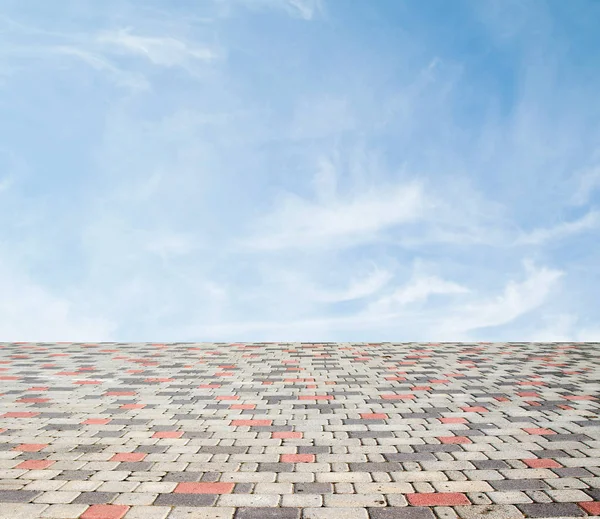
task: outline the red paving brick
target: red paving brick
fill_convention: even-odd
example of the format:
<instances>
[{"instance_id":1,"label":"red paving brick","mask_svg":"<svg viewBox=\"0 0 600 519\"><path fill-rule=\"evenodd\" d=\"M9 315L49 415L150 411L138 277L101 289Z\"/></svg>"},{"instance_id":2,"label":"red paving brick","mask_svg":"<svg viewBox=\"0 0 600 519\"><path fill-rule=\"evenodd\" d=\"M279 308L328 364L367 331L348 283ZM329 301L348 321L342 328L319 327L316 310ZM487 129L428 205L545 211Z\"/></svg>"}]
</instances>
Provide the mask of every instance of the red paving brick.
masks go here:
<instances>
[{"instance_id":1,"label":"red paving brick","mask_svg":"<svg viewBox=\"0 0 600 519\"><path fill-rule=\"evenodd\" d=\"M154 433L152 437L155 438L179 438L184 435L182 431L159 431Z\"/></svg>"},{"instance_id":2,"label":"red paving brick","mask_svg":"<svg viewBox=\"0 0 600 519\"><path fill-rule=\"evenodd\" d=\"M28 460L22 462L18 464L15 468L19 469L34 470L40 470L48 468L57 462L50 460Z\"/></svg>"},{"instance_id":3,"label":"red paving brick","mask_svg":"<svg viewBox=\"0 0 600 519\"><path fill-rule=\"evenodd\" d=\"M556 461L552 459L525 459L521 460L529 467L534 468L559 468L563 466Z\"/></svg>"},{"instance_id":4,"label":"red paving brick","mask_svg":"<svg viewBox=\"0 0 600 519\"><path fill-rule=\"evenodd\" d=\"M122 519L128 511L130 507L125 505L103 505L97 504L89 507L80 517L80 519Z\"/></svg>"},{"instance_id":5,"label":"red paving brick","mask_svg":"<svg viewBox=\"0 0 600 519\"><path fill-rule=\"evenodd\" d=\"M583 502L579 503L579 506L589 514L594 515L600 515L600 501L592 501L588 502Z\"/></svg>"},{"instance_id":6,"label":"red paving brick","mask_svg":"<svg viewBox=\"0 0 600 519\"><path fill-rule=\"evenodd\" d=\"M315 455L311 454L282 454L280 457L280 461L284 463L310 463L315 461Z\"/></svg>"},{"instance_id":7,"label":"red paving brick","mask_svg":"<svg viewBox=\"0 0 600 519\"><path fill-rule=\"evenodd\" d=\"M14 448L14 450L26 452L38 452L48 446L48 444L22 444Z\"/></svg>"},{"instance_id":8,"label":"red paving brick","mask_svg":"<svg viewBox=\"0 0 600 519\"><path fill-rule=\"evenodd\" d=\"M104 425L109 423L113 420L111 419L104 419L95 418L91 419L88 419L82 422L80 422L84 425Z\"/></svg>"},{"instance_id":9,"label":"red paving brick","mask_svg":"<svg viewBox=\"0 0 600 519\"><path fill-rule=\"evenodd\" d=\"M246 420L240 419L238 420L232 420L230 425L235 426L269 426L272 424L272 420L262 420L258 419L252 420Z\"/></svg>"},{"instance_id":10,"label":"red paving brick","mask_svg":"<svg viewBox=\"0 0 600 519\"><path fill-rule=\"evenodd\" d=\"M460 436L450 436L448 437L438 437L438 438L442 444L465 444L472 443L472 442L468 437Z\"/></svg>"},{"instance_id":11,"label":"red paving brick","mask_svg":"<svg viewBox=\"0 0 600 519\"><path fill-rule=\"evenodd\" d=\"M414 506L454 506L467 505L471 504L466 495L462 493L411 493L405 495L409 503Z\"/></svg>"},{"instance_id":12,"label":"red paving brick","mask_svg":"<svg viewBox=\"0 0 600 519\"><path fill-rule=\"evenodd\" d=\"M133 453L118 453L111 457L109 461L128 462L136 462L143 461L147 454L139 452L135 452Z\"/></svg>"},{"instance_id":13,"label":"red paving brick","mask_svg":"<svg viewBox=\"0 0 600 519\"><path fill-rule=\"evenodd\" d=\"M0 418L31 418L35 417L40 414L39 413L33 412L7 412L2 415L0 415Z\"/></svg>"},{"instance_id":14,"label":"red paving brick","mask_svg":"<svg viewBox=\"0 0 600 519\"><path fill-rule=\"evenodd\" d=\"M271 433L271 437L273 438L284 439L298 439L303 437L303 433L302 432L280 431L279 432L275 432Z\"/></svg>"},{"instance_id":15,"label":"red paving brick","mask_svg":"<svg viewBox=\"0 0 600 519\"><path fill-rule=\"evenodd\" d=\"M455 423L464 424L469 422L464 418L460 417L446 417L444 418L438 418L438 420L442 423L447 424L451 424Z\"/></svg>"},{"instance_id":16,"label":"red paving brick","mask_svg":"<svg viewBox=\"0 0 600 519\"><path fill-rule=\"evenodd\" d=\"M234 487L234 483L188 482L183 482L178 484L174 491L176 493L210 494L227 494L232 492Z\"/></svg>"}]
</instances>

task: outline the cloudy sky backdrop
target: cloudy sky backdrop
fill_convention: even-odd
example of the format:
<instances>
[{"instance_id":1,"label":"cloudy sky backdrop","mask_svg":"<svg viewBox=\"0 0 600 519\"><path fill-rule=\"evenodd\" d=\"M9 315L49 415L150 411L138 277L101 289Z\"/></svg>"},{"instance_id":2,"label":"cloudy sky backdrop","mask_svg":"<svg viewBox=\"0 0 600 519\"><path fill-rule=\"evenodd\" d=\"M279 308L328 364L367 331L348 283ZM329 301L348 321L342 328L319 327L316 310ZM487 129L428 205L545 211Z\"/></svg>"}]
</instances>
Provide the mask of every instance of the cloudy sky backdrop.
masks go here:
<instances>
[{"instance_id":1,"label":"cloudy sky backdrop","mask_svg":"<svg viewBox=\"0 0 600 519\"><path fill-rule=\"evenodd\" d=\"M323 0L0 0L0 340L87 341L225 341L600 340L600 3L593 0L387 0L369 1Z\"/></svg>"}]
</instances>

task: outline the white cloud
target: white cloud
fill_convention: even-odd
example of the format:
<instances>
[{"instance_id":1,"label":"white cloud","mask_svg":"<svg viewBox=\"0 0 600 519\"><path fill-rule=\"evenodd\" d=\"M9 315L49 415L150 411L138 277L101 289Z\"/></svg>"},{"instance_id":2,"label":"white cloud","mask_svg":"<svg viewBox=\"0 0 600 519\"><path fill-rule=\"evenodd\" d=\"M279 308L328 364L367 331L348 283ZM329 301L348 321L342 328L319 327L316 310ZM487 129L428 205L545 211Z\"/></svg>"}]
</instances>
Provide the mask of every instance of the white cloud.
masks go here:
<instances>
[{"instance_id":1,"label":"white cloud","mask_svg":"<svg viewBox=\"0 0 600 519\"><path fill-rule=\"evenodd\" d=\"M553 315L545 316L543 320L543 325L521 339L523 340L537 342L596 342L600 341L600 327L596 326L585 326L581 324L579 319L576 315L568 314Z\"/></svg>"},{"instance_id":2,"label":"white cloud","mask_svg":"<svg viewBox=\"0 0 600 519\"><path fill-rule=\"evenodd\" d=\"M367 243L378 239L380 232L398 225L417 221L422 215L427 205L421 187L416 183L412 183L386 187L372 188L364 192L327 203L311 201L291 194L285 195L276 210L261 220L258 226L259 231L243 244L250 248L272 250L289 248L341 246L345 244Z\"/></svg>"},{"instance_id":3,"label":"white cloud","mask_svg":"<svg viewBox=\"0 0 600 519\"><path fill-rule=\"evenodd\" d=\"M546 316L543 320L544 324L523 338L524 341L541 342L566 342L574 340L572 332L572 328L576 321L575 316L565 314Z\"/></svg>"},{"instance_id":4,"label":"white cloud","mask_svg":"<svg viewBox=\"0 0 600 519\"><path fill-rule=\"evenodd\" d=\"M296 289L304 293L305 296L317 302L324 302L328 303L357 300L364 298L378 292L390 281L393 276L389 271L379 269L375 269L364 277L355 278L351 279L348 285L345 289L340 290L317 288L304 284L304 290L300 284Z\"/></svg>"},{"instance_id":5,"label":"white cloud","mask_svg":"<svg viewBox=\"0 0 600 519\"><path fill-rule=\"evenodd\" d=\"M600 189L600 166L590 169L582 174L579 180L579 184L577 190L573 196L571 202L575 205L585 205L594 191Z\"/></svg>"},{"instance_id":6,"label":"white cloud","mask_svg":"<svg viewBox=\"0 0 600 519\"><path fill-rule=\"evenodd\" d=\"M324 4L323 0L216 0L219 4L227 6L236 5L242 5L247 8L252 9L273 9L282 10L286 12L291 16L306 20L310 20L323 11Z\"/></svg>"},{"instance_id":7,"label":"white cloud","mask_svg":"<svg viewBox=\"0 0 600 519\"><path fill-rule=\"evenodd\" d=\"M0 328L3 341L106 341L111 339L115 326L110 321L82 309L82 305L63 297L59 297L37 284L24 274L13 267L0 262L0 290L2 294L0 301Z\"/></svg>"},{"instance_id":8,"label":"white cloud","mask_svg":"<svg viewBox=\"0 0 600 519\"><path fill-rule=\"evenodd\" d=\"M459 284L431 276L417 276L402 289L397 291L398 301L382 299L379 307L367 304L362 310L340 316L317 316L298 319L288 318L211 322L204 325L191 325L182 330L186 337L209 337L214 340L236 340L244 336L250 340L302 340L307 341L332 339L337 340L356 340L357 335L368 333L368 340L470 340L469 333L482 328L505 325L538 308L544 303L562 275L562 272L544 267L536 267L525 261L527 278L520 282L510 281L497 297L484 296L474 297L459 307L453 303L412 309L409 303L426 300L431 294L471 294L472 290ZM561 329L557 328L544 336L548 337L564 337ZM584 337L594 337L594 331L590 329Z\"/></svg>"},{"instance_id":9,"label":"white cloud","mask_svg":"<svg viewBox=\"0 0 600 519\"><path fill-rule=\"evenodd\" d=\"M385 296L369 304L368 311L372 313L378 312L387 313L397 311L406 305L417 302L425 302L431 295L454 294L463 294L469 292L469 289L459 284L449 281L444 280L436 276L418 276L409 281L406 285L396 290L390 295Z\"/></svg>"},{"instance_id":10,"label":"white cloud","mask_svg":"<svg viewBox=\"0 0 600 519\"><path fill-rule=\"evenodd\" d=\"M174 37L162 37L140 36L131 34L130 29L121 29L123 30L101 33L95 41L101 45L121 53L127 53L144 57L156 65L167 67L186 66L192 61L210 62L218 57L215 51L207 47L196 46Z\"/></svg>"},{"instance_id":11,"label":"white cloud","mask_svg":"<svg viewBox=\"0 0 600 519\"><path fill-rule=\"evenodd\" d=\"M30 53L42 55L68 56L74 58L99 71L107 73L113 79L116 84L139 91L148 90L150 86L147 80L142 74L130 71L119 67L101 54L89 51L82 47L63 45L58 46L49 46L35 50L36 49L29 49Z\"/></svg>"},{"instance_id":12,"label":"white cloud","mask_svg":"<svg viewBox=\"0 0 600 519\"><path fill-rule=\"evenodd\" d=\"M537 308L543 304L563 274L563 272L544 267L537 268L527 261L525 265L528 276L523 282L510 281L504 290L502 294L492 299L485 297L450 313L449 317L441 320L439 328L440 335L447 337L478 329L506 324L527 313Z\"/></svg>"},{"instance_id":13,"label":"white cloud","mask_svg":"<svg viewBox=\"0 0 600 519\"><path fill-rule=\"evenodd\" d=\"M284 0L288 10L295 10L303 19L309 20L313 18L317 13L321 12L323 5L322 0Z\"/></svg>"},{"instance_id":14,"label":"white cloud","mask_svg":"<svg viewBox=\"0 0 600 519\"><path fill-rule=\"evenodd\" d=\"M576 340L580 342L600 342L600 329L599 325L594 327L587 327L581 329L576 332Z\"/></svg>"},{"instance_id":15,"label":"white cloud","mask_svg":"<svg viewBox=\"0 0 600 519\"><path fill-rule=\"evenodd\" d=\"M600 224L600 212L593 210L581 218L572 222L566 222L551 228L543 229L538 229L522 235L516 240L515 244L539 245L551 241L559 239L578 233L597 228Z\"/></svg>"},{"instance_id":16,"label":"white cloud","mask_svg":"<svg viewBox=\"0 0 600 519\"><path fill-rule=\"evenodd\" d=\"M313 183L315 190L315 194L319 202L325 204L335 201L337 194L337 177L335 165L330 160L324 159L320 159L318 162L317 172L314 178Z\"/></svg>"}]
</instances>

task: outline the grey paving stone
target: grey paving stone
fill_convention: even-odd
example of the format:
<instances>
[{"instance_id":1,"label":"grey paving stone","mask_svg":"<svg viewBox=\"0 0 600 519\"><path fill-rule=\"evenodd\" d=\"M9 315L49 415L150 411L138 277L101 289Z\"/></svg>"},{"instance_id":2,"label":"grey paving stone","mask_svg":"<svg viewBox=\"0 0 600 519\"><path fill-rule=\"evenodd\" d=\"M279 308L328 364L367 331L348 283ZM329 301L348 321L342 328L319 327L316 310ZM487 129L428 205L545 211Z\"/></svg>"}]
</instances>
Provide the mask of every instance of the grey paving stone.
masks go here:
<instances>
[{"instance_id":1,"label":"grey paving stone","mask_svg":"<svg viewBox=\"0 0 600 519\"><path fill-rule=\"evenodd\" d=\"M369 518L372 519L436 519L432 510L427 507L388 507L386 508L369 508Z\"/></svg>"},{"instance_id":2,"label":"grey paving stone","mask_svg":"<svg viewBox=\"0 0 600 519\"><path fill-rule=\"evenodd\" d=\"M83 492L76 498L70 504L109 504L113 502L119 494L115 492Z\"/></svg>"},{"instance_id":3,"label":"grey paving stone","mask_svg":"<svg viewBox=\"0 0 600 519\"><path fill-rule=\"evenodd\" d=\"M205 507L214 506L217 500L218 496L214 494L204 494L170 493L163 493L158 495L153 504L160 506L174 506L197 507Z\"/></svg>"},{"instance_id":4,"label":"grey paving stone","mask_svg":"<svg viewBox=\"0 0 600 519\"><path fill-rule=\"evenodd\" d=\"M573 503L534 503L530 504L521 504L516 506L528 517L535 518L568 517L585 517L587 515L580 507Z\"/></svg>"},{"instance_id":5,"label":"grey paving stone","mask_svg":"<svg viewBox=\"0 0 600 519\"><path fill-rule=\"evenodd\" d=\"M545 481L533 479L514 479L512 480L497 480L489 481L489 483L495 490L504 491L510 491L514 490L518 491L531 490L540 490L549 489L550 487Z\"/></svg>"},{"instance_id":6,"label":"grey paving stone","mask_svg":"<svg viewBox=\"0 0 600 519\"><path fill-rule=\"evenodd\" d=\"M162 476L162 481L169 482L196 482L200 481L203 477L204 473L200 472L184 471L178 472L168 472L163 478Z\"/></svg>"},{"instance_id":7,"label":"grey paving stone","mask_svg":"<svg viewBox=\"0 0 600 519\"><path fill-rule=\"evenodd\" d=\"M255 507L246 507L242 508L238 508L233 519L301 519L301 508L277 508Z\"/></svg>"},{"instance_id":8,"label":"grey paving stone","mask_svg":"<svg viewBox=\"0 0 600 519\"><path fill-rule=\"evenodd\" d=\"M27 503L39 496L43 492L39 491L15 490L0 490L0 503Z\"/></svg>"}]
</instances>

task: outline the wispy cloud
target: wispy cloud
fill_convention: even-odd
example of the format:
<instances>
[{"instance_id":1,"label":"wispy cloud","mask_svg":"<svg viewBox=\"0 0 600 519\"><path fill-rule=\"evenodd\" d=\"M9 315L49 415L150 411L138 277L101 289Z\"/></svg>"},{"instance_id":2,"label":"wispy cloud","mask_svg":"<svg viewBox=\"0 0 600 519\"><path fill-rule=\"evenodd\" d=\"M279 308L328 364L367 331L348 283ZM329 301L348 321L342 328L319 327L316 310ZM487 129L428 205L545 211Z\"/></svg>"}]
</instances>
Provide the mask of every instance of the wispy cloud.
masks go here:
<instances>
[{"instance_id":1,"label":"wispy cloud","mask_svg":"<svg viewBox=\"0 0 600 519\"><path fill-rule=\"evenodd\" d=\"M282 196L276 209L261 220L257 227L261 231L244 242L246 246L255 249L273 250L287 248L300 248L308 246L328 247L370 242L381 237L380 233L395 226L416 221L427 207L420 187L415 183L406 185L394 186L387 189L379 188L326 205L290 194Z\"/></svg>"},{"instance_id":2,"label":"wispy cloud","mask_svg":"<svg viewBox=\"0 0 600 519\"><path fill-rule=\"evenodd\" d=\"M364 275L353 273L344 287L323 287L305 276L300 276L287 272L280 272L275 275L276 282L287 284L286 293L295 293L295 297L310 301L312 305L322 303L334 303L364 299L377 293L385 287L393 277L393 273L387 270L379 268L373 268Z\"/></svg>"},{"instance_id":3,"label":"wispy cloud","mask_svg":"<svg viewBox=\"0 0 600 519\"><path fill-rule=\"evenodd\" d=\"M285 192L277 196L274 209L258 219L250 237L242 242L247 248L269 250L309 247L341 247L366 243L382 239L382 233L392 228L417 221L423 217L430 206L421 185L415 181L394 184L370 185L365 189L354 187L341 193L337 183L338 176L337 165L329 160L321 158L312 183L314 194L311 198ZM369 171L359 172L362 181Z\"/></svg>"},{"instance_id":4,"label":"wispy cloud","mask_svg":"<svg viewBox=\"0 0 600 519\"><path fill-rule=\"evenodd\" d=\"M159 66L172 67L182 66L187 67L191 61L211 62L219 55L212 49L208 47L195 45L173 37L161 37L143 36L132 34L132 28L127 28L114 31L100 33L96 38L96 42L107 49L118 54L130 54L142 57Z\"/></svg>"},{"instance_id":5,"label":"wispy cloud","mask_svg":"<svg viewBox=\"0 0 600 519\"><path fill-rule=\"evenodd\" d=\"M479 294L465 286L433 276L412 279L404 288L395 292L400 295L399 300L381 298L379 308L368 304L354 313L338 316L316 316L300 319L228 321L188 327L185 334L192 336L199 334L210 337L223 337L227 340L235 340L240 337L265 338L260 340L300 340L304 341L325 340L329 337L335 337L339 340L361 340L356 337L363 337L368 340L471 340L475 333L482 340L489 337L480 330L508 324L544 305L564 273L545 267L537 267L529 262L525 262L527 277L522 281L509 281L497 297ZM458 307L454 301L444 302L434 307L419 307L417 311L409 305L426 300L432 294L458 295L463 298Z\"/></svg>"},{"instance_id":6,"label":"wispy cloud","mask_svg":"<svg viewBox=\"0 0 600 519\"><path fill-rule=\"evenodd\" d=\"M545 229L537 229L523 234L516 240L515 244L539 245L544 243L551 242L576 234L596 229L600 226L600 212L593 210L585 214L582 218L569 222L565 222L553 227Z\"/></svg>"},{"instance_id":7,"label":"wispy cloud","mask_svg":"<svg viewBox=\"0 0 600 519\"><path fill-rule=\"evenodd\" d=\"M93 310L66 297L56 295L30 278L13 265L0 261L0 285L3 296L0 302L0 329L4 340L43 341L55 341L66 340L79 341L94 340L98 341L110 340L115 330L115 323L94 314Z\"/></svg>"},{"instance_id":8,"label":"wispy cloud","mask_svg":"<svg viewBox=\"0 0 600 519\"><path fill-rule=\"evenodd\" d=\"M509 281L502 294L494 298L483 297L479 300L463 305L458 309L450 312L448 317L442 320L438 329L441 336L446 337L456 337L464 333L484 328L499 326L513 321L519 317L532 311L544 303L564 273L558 270L545 267L537 267L529 262L525 262L527 277L524 281Z\"/></svg>"},{"instance_id":9,"label":"wispy cloud","mask_svg":"<svg viewBox=\"0 0 600 519\"><path fill-rule=\"evenodd\" d=\"M310 20L323 11L324 0L214 0L218 3L232 6L241 5L250 9L274 9L283 11L292 16L306 20Z\"/></svg>"},{"instance_id":10,"label":"wispy cloud","mask_svg":"<svg viewBox=\"0 0 600 519\"><path fill-rule=\"evenodd\" d=\"M369 304L368 311L372 313L377 313L388 314L395 311L402 310L403 307L412 303L425 302L430 296L435 295L466 294L470 291L468 288L457 283L445 280L435 276L416 276L405 285L397 289L391 294L383 297Z\"/></svg>"},{"instance_id":11,"label":"wispy cloud","mask_svg":"<svg viewBox=\"0 0 600 519\"><path fill-rule=\"evenodd\" d=\"M579 178L577 189L571 200L574 205L584 205L589 201L590 197L596 190L600 189L600 165L584 172Z\"/></svg>"}]
</instances>

